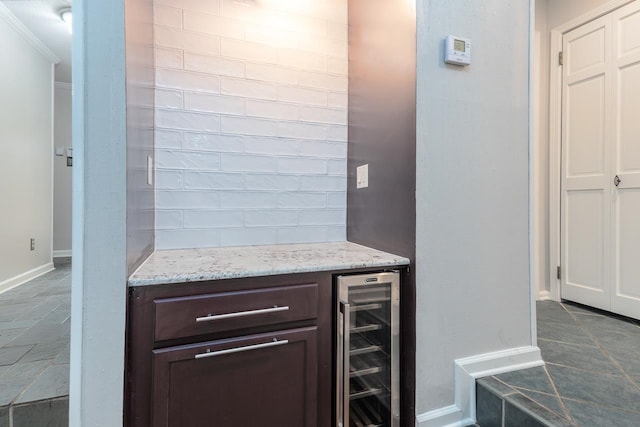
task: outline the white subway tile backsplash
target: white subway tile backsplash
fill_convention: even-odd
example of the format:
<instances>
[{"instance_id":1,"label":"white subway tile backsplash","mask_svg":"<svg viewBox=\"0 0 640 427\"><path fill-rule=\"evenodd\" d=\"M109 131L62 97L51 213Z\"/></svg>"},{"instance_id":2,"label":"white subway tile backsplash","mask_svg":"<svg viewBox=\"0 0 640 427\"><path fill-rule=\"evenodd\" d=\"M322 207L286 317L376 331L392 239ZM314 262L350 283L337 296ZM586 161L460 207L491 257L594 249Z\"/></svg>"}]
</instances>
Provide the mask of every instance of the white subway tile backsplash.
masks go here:
<instances>
[{"instance_id":1,"label":"white subway tile backsplash","mask_svg":"<svg viewBox=\"0 0 640 427\"><path fill-rule=\"evenodd\" d=\"M280 158L278 161L278 172L286 174L299 174L304 175L327 174L327 160L320 159L300 158Z\"/></svg>"},{"instance_id":2,"label":"white subway tile backsplash","mask_svg":"<svg viewBox=\"0 0 640 427\"><path fill-rule=\"evenodd\" d=\"M283 227L278 229L277 242L279 244L311 243L316 242L326 242L327 227L323 226L319 226L315 227L311 226L300 226L298 227Z\"/></svg>"},{"instance_id":3,"label":"white subway tile backsplash","mask_svg":"<svg viewBox=\"0 0 640 427\"><path fill-rule=\"evenodd\" d=\"M246 177L246 190L260 190L283 191L292 191L299 190L300 186L299 182L301 177L293 175L260 174L248 174Z\"/></svg>"},{"instance_id":4,"label":"white subway tile backsplash","mask_svg":"<svg viewBox=\"0 0 640 427\"><path fill-rule=\"evenodd\" d=\"M171 90L156 89L155 94L155 102L157 108L171 108L182 109L184 104L183 103L183 92L179 91Z\"/></svg>"},{"instance_id":5,"label":"white subway tile backsplash","mask_svg":"<svg viewBox=\"0 0 640 427\"><path fill-rule=\"evenodd\" d=\"M303 209L322 208L326 207L326 195L323 193L311 193L296 191L298 192L292 192L282 193L277 196L277 207L281 209Z\"/></svg>"},{"instance_id":6,"label":"white subway tile backsplash","mask_svg":"<svg viewBox=\"0 0 640 427\"><path fill-rule=\"evenodd\" d=\"M220 78L217 76L171 69L156 69L156 86L162 88L168 88L181 90L209 92L216 93L220 93Z\"/></svg>"},{"instance_id":7,"label":"white subway tile backsplash","mask_svg":"<svg viewBox=\"0 0 640 427\"><path fill-rule=\"evenodd\" d=\"M153 0L155 8L156 118L156 245L158 249L330 241L345 240L347 129L347 48L346 0L265 1L249 8L233 0Z\"/></svg>"},{"instance_id":8,"label":"white subway tile backsplash","mask_svg":"<svg viewBox=\"0 0 640 427\"><path fill-rule=\"evenodd\" d=\"M182 228L183 224L182 218L183 212L182 210L156 210L155 215L155 226L157 230L173 229L177 229Z\"/></svg>"},{"instance_id":9,"label":"white subway tile backsplash","mask_svg":"<svg viewBox=\"0 0 640 427\"><path fill-rule=\"evenodd\" d=\"M245 67L246 77L248 79L266 81L267 82L294 85L298 83L298 70L275 65L254 63L246 63Z\"/></svg>"},{"instance_id":10,"label":"white subway tile backsplash","mask_svg":"<svg viewBox=\"0 0 640 427\"><path fill-rule=\"evenodd\" d=\"M320 123L347 125L347 111L340 109L335 109L319 107L300 107L299 113L299 117L301 121Z\"/></svg>"},{"instance_id":11,"label":"white subway tile backsplash","mask_svg":"<svg viewBox=\"0 0 640 427\"><path fill-rule=\"evenodd\" d=\"M278 132L278 123L270 120L241 117L222 117L222 133L245 135L268 136L276 136Z\"/></svg>"},{"instance_id":12,"label":"white subway tile backsplash","mask_svg":"<svg viewBox=\"0 0 640 427\"><path fill-rule=\"evenodd\" d=\"M344 75L344 76L348 75L348 60L344 58L328 58L328 69L329 73L336 74Z\"/></svg>"},{"instance_id":13,"label":"white subway tile backsplash","mask_svg":"<svg viewBox=\"0 0 640 427\"><path fill-rule=\"evenodd\" d=\"M156 47L155 50L155 66L158 67L170 68L181 69L183 68L183 51L174 49L168 49Z\"/></svg>"},{"instance_id":14,"label":"white subway tile backsplash","mask_svg":"<svg viewBox=\"0 0 640 427\"><path fill-rule=\"evenodd\" d=\"M163 5L178 8L206 13L210 13L217 14L219 10L219 0L153 0L155 5Z\"/></svg>"},{"instance_id":15,"label":"white subway tile backsplash","mask_svg":"<svg viewBox=\"0 0 640 427\"><path fill-rule=\"evenodd\" d=\"M245 191L243 192L225 192L221 194L222 207L229 209L237 209L242 208L246 209L267 208L274 208L278 205L278 201L272 192L257 192Z\"/></svg>"},{"instance_id":16,"label":"white subway tile backsplash","mask_svg":"<svg viewBox=\"0 0 640 427\"><path fill-rule=\"evenodd\" d=\"M153 9L153 20L154 24L169 27L182 28L182 9L157 5L155 5Z\"/></svg>"},{"instance_id":17,"label":"white subway tile backsplash","mask_svg":"<svg viewBox=\"0 0 640 427\"><path fill-rule=\"evenodd\" d=\"M220 246L220 229L178 229L174 230L157 230L155 237L156 250L171 249L184 249L199 248L216 247Z\"/></svg>"},{"instance_id":18,"label":"white subway tile backsplash","mask_svg":"<svg viewBox=\"0 0 640 427\"><path fill-rule=\"evenodd\" d=\"M220 154L216 153L200 152L192 152L169 150L156 150L156 168L161 169L201 170L220 170Z\"/></svg>"},{"instance_id":19,"label":"white subway tile backsplash","mask_svg":"<svg viewBox=\"0 0 640 427\"><path fill-rule=\"evenodd\" d=\"M221 85L223 94L244 97L250 98L267 99L275 100L277 96L276 85L255 81L230 78L222 78Z\"/></svg>"},{"instance_id":20,"label":"white subway tile backsplash","mask_svg":"<svg viewBox=\"0 0 640 427\"><path fill-rule=\"evenodd\" d=\"M333 210L324 209L320 210L304 210L299 213L299 225L346 225L346 212L342 209L335 209Z\"/></svg>"},{"instance_id":21,"label":"white subway tile backsplash","mask_svg":"<svg viewBox=\"0 0 640 427\"><path fill-rule=\"evenodd\" d=\"M220 118L218 115L202 113L190 112L174 110L157 110L156 115L156 126L160 128L205 131L220 131Z\"/></svg>"},{"instance_id":22,"label":"white subway tile backsplash","mask_svg":"<svg viewBox=\"0 0 640 427\"><path fill-rule=\"evenodd\" d=\"M278 165L277 164L277 160L271 156L262 156L250 155L236 154L222 153L222 169L226 171L251 172L277 172Z\"/></svg>"},{"instance_id":23,"label":"white subway tile backsplash","mask_svg":"<svg viewBox=\"0 0 640 427\"><path fill-rule=\"evenodd\" d=\"M347 199L346 191L344 190L340 192L331 193L327 193L327 208L341 208L345 211Z\"/></svg>"},{"instance_id":24,"label":"white subway tile backsplash","mask_svg":"<svg viewBox=\"0 0 640 427\"><path fill-rule=\"evenodd\" d=\"M213 191L224 190L243 190L245 187L245 178L243 174L237 174L195 171L184 171L184 188L188 190L209 190Z\"/></svg>"},{"instance_id":25,"label":"white subway tile backsplash","mask_svg":"<svg viewBox=\"0 0 640 427\"><path fill-rule=\"evenodd\" d=\"M340 191L346 188L346 177L334 176L302 176L300 179L300 189L303 191L320 191L324 192L335 191Z\"/></svg>"},{"instance_id":26,"label":"white subway tile backsplash","mask_svg":"<svg viewBox=\"0 0 640 427\"><path fill-rule=\"evenodd\" d=\"M220 55L220 37L214 36L187 32L180 29L155 25L154 28L154 37L156 45L160 47L180 49L187 51L200 52L206 53L212 55Z\"/></svg>"},{"instance_id":27,"label":"white subway tile backsplash","mask_svg":"<svg viewBox=\"0 0 640 427\"><path fill-rule=\"evenodd\" d=\"M329 126L328 131L328 141L348 142L348 127L345 125L337 125L335 126Z\"/></svg>"},{"instance_id":28,"label":"white subway tile backsplash","mask_svg":"<svg viewBox=\"0 0 640 427\"><path fill-rule=\"evenodd\" d=\"M220 193L216 192L194 191L172 191L156 190L156 209L160 210L167 209L176 210L205 209L213 209L221 207L221 200Z\"/></svg>"},{"instance_id":29,"label":"white subway tile backsplash","mask_svg":"<svg viewBox=\"0 0 640 427\"><path fill-rule=\"evenodd\" d=\"M214 228L241 227L244 223L244 218L243 211L223 210L190 210L184 212L184 228Z\"/></svg>"},{"instance_id":30,"label":"white subway tile backsplash","mask_svg":"<svg viewBox=\"0 0 640 427\"><path fill-rule=\"evenodd\" d=\"M327 126L312 123L294 122L279 122L277 128L277 134L279 137L290 138L295 138L317 140L327 140Z\"/></svg>"},{"instance_id":31,"label":"white subway tile backsplash","mask_svg":"<svg viewBox=\"0 0 640 427\"><path fill-rule=\"evenodd\" d=\"M181 131L155 129L155 145L156 149L163 149L170 148L174 149L182 147L182 140L183 136Z\"/></svg>"},{"instance_id":32,"label":"white subway tile backsplash","mask_svg":"<svg viewBox=\"0 0 640 427\"><path fill-rule=\"evenodd\" d=\"M254 228L226 228L221 230L221 246L233 246L256 245L272 245L277 243L277 229L269 227L258 227Z\"/></svg>"},{"instance_id":33,"label":"white subway tile backsplash","mask_svg":"<svg viewBox=\"0 0 640 427\"><path fill-rule=\"evenodd\" d=\"M256 154L262 154L276 156L295 156L298 154L301 141L293 139L272 138L259 137L255 136L253 137L245 137L245 149L247 153Z\"/></svg>"},{"instance_id":34,"label":"white subway tile backsplash","mask_svg":"<svg viewBox=\"0 0 640 427\"><path fill-rule=\"evenodd\" d=\"M223 57L237 58L250 61L272 63L276 63L277 54L277 50L272 47L262 44L230 39L221 39L221 53Z\"/></svg>"},{"instance_id":35,"label":"white subway tile backsplash","mask_svg":"<svg viewBox=\"0 0 640 427\"><path fill-rule=\"evenodd\" d=\"M345 76L337 76L324 73L301 71L299 74L299 85L319 89L346 93L348 89L348 78Z\"/></svg>"},{"instance_id":36,"label":"white subway tile backsplash","mask_svg":"<svg viewBox=\"0 0 640 427\"><path fill-rule=\"evenodd\" d=\"M273 209L271 210L247 210L245 213L245 226L250 227L256 227L293 226L298 224L298 210L277 210Z\"/></svg>"},{"instance_id":37,"label":"white subway tile backsplash","mask_svg":"<svg viewBox=\"0 0 640 427\"><path fill-rule=\"evenodd\" d=\"M184 21L184 29L190 31L239 39L243 39L245 35L245 26L242 21L227 18L199 12L185 10L183 19Z\"/></svg>"},{"instance_id":38,"label":"white subway tile backsplash","mask_svg":"<svg viewBox=\"0 0 640 427\"><path fill-rule=\"evenodd\" d=\"M329 160L327 167L328 168L327 173L330 175L334 175L347 176L347 162L346 157L345 159L335 160Z\"/></svg>"},{"instance_id":39,"label":"white subway tile backsplash","mask_svg":"<svg viewBox=\"0 0 640 427\"><path fill-rule=\"evenodd\" d=\"M183 171L168 170L158 169L155 173L155 185L157 189L182 189L184 184L183 175Z\"/></svg>"},{"instance_id":40,"label":"white subway tile backsplash","mask_svg":"<svg viewBox=\"0 0 640 427\"><path fill-rule=\"evenodd\" d=\"M298 50L279 48L277 56L277 63L280 65L294 67L301 70L322 71L327 71L327 57L323 55Z\"/></svg>"},{"instance_id":41,"label":"white subway tile backsplash","mask_svg":"<svg viewBox=\"0 0 640 427\"><path fill-rule=\"evenodd\" d=\"M187 150L213 151L216 152L240 152L244 151L244 137L235 135L224 135L204 133L197 133L185 132L184 137L183 148Z\"/></svg>"},{"instance_id":42,"label":"white subway tile backsplash","mask_svg":"<svg viewBox=\"0 0 640 427\"><path fill-rule=\"evenodd\" d=\"M193 71L215 75L238 77L244 77L245 73L244 68L244 63L240 61L206 55L190 53L184 53L184 69L186 70Z\"/></svg>"},{"instance_id":43,"label":"white subway tile backsplash","mask_svg":"<svg viewBox=\"0 0 640 427\"><path fill-rule=\"evenodd\" d=\"M277 89L277 99L280 101L311 105L327 106L328 95L326 91L289 86L279 86Z\"/></svg>"},{"instance_id":44,"label":"white subway tile backsplash","mask_svg":"<svg viewBox=\"0 0 640 427\"><path fill-rule=\"evenodd\" d=\"M300 145L300 150L299 152L301 156L323 158L335 158L344 159L347 155L347 144L339 142L313 141L306 141Z\"/></svg>"},{"instance_id":45,"label":"white subway tile backsplash","mask_svg":"<svg viewBox=\"0 0 640 427\"><path fill-rule=\"evenodd\" d=\"M348 95L345 93L331 93L331 91L328 95L328 103L329 107L338 108L343 109L347 114L348 99Z\"/></svg>"},{"instance_id":46,"label":"white subway tile backsplash","mask_svg":"<svg viewBox=\"0 0 640 427\"><path fill-rule=\"evenodd\" d=\"M298 119L298 106L284 103L279 103L275 101L270 101L252 100L248 99L246 102L246 114L249 116L287 120L294 120Z\"/></svg>"},{"instance_id":47,"label":"white subway tile backsplash","mask_svg":"<svg viewBox=\"0 0 640 427\"><path fill-rule=\"evenodd\" d=\"M228 96L186 92L184 95L184 106L186 110L195 111L203 111L222 114L240 115L244 115L246 110L245 105L245 100L242 98Z\"/></svg>"}]
</instances>

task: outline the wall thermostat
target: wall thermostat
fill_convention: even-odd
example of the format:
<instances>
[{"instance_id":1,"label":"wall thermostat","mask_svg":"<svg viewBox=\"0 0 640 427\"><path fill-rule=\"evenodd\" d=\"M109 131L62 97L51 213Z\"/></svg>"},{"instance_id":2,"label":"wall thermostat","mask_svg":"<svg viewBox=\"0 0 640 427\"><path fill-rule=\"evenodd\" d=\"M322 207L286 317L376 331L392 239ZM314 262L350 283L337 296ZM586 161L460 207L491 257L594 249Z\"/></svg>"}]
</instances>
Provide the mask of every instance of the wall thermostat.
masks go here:
<instances>
[{"instance_id":1,"label":"wall thermostat","mask_svg":"<svg viewBox=\"0 0 640 427\"><path fill-rule=\"evenodd\" d=\"M445 55L445 63L463 66L468 66L471 62L471 40L450 35L446 38Z\"/></svg>"}]
</instances>

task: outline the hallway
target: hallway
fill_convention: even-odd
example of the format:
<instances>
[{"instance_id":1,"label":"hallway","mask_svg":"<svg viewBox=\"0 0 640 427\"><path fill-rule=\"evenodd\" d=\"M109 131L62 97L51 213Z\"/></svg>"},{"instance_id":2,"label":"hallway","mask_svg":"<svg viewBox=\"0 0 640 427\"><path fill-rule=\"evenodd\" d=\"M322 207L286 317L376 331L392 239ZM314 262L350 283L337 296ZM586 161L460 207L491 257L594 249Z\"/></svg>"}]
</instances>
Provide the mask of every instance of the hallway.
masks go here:
<instances>
[{"instance_id":1,"label":"hallway","mask_svg":"<svg viewBox=\"0 0 640 427\"><path fill-rule=\"evenodd\" d=\"M70 309L71 263L57 264L55 270L16 288L0 294L0 426L24 427L41 425L66 427L68 418Z\"/></svg>"}]
</instances>

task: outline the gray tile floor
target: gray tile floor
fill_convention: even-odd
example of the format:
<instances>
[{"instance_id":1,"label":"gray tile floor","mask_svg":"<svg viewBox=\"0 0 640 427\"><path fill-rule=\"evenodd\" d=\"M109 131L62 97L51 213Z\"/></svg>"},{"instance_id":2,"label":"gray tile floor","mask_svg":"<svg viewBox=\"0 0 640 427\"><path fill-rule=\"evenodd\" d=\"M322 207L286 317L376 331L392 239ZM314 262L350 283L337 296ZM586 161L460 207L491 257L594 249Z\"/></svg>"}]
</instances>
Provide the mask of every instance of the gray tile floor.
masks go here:
<instances>
[{"instance_id":1,"label":"gray tile floor","mask_svg":"<svg viewBox=\"0 0 640 427\"><path fill-rule=\"evenodd\" d=\"M496 390L505 385L517 394L501 392L503 396L516 396L520 399L526 399L531 411L538 417L550 421L547 425L573 425L587 427L640 427L640 323L574 304L546 301L537 303L538 321L538 343L547 366L498 375L484 380L487 387Z\"/></svg>"},{"instance_id":2,"label":"gray tile floor","mask_svg":"<svg viewBox=\"0 0 640 427\"><path fill-rule=\"evenodd\" d=\"M0 294L0 426L9 425L3 423L9 414L8 407L13 406L13 426L33 425L27 405L38 401L41 408L44 404L47 410L54 408L59 412L65 410L64 406L68 398L70 313L71 263L56 264L55 270L16 288Z\"/></svg>"}]
</instances>

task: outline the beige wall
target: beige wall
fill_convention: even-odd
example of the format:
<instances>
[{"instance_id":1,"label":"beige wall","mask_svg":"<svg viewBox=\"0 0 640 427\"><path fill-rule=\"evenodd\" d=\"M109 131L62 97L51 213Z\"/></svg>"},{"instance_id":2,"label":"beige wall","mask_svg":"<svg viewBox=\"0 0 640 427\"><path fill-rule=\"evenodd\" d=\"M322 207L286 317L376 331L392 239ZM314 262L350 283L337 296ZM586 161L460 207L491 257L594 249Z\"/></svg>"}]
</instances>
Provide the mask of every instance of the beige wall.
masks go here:
<instances>
[{"instance_id":1,"label":"beige wall","mask_svg":"<svg viewBox=\"0 0 640 427\"><path fill-rule=\"evenodd\" d=\"M9 12L0 4L0 46L4 59L0 63L0 139L0 192L2 199L0 206L0 289L20 281L19 276L39 268L41 273L51 263L52 221L52 184L51 180L53 68L51 62L36 49L10 24ZM35 238L35 251L30 250L30 238Z\"/></svg>"}]
</instances>

